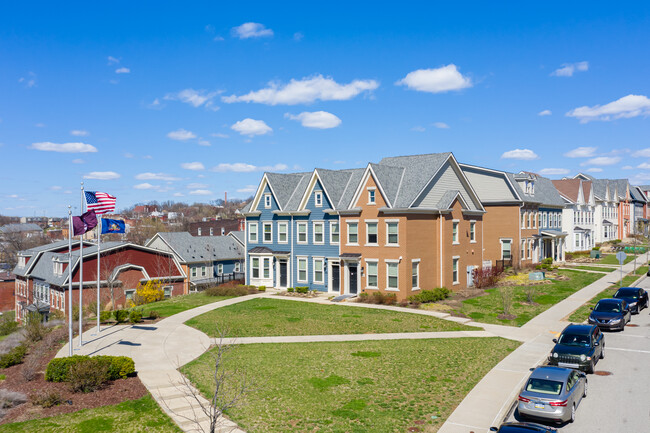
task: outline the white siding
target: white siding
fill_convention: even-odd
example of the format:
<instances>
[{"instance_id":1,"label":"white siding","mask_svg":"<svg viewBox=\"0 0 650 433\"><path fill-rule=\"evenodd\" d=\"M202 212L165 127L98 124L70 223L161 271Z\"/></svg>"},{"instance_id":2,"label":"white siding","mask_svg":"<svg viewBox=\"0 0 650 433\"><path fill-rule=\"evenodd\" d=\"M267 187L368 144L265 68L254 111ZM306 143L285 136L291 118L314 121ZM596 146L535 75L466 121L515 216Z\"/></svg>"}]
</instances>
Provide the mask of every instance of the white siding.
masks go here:
<instances>
[{"instance_id":1,"label":"white siding","mask_svg":"<svg viewBox=\"0 0 650 433\"><path fill-rule=\"evenodd\" d=\"M490 173L477 173L468 169L463 171L482 202L507 201L518 200L515 196L502 175Z\"/></svg>"},{"instance_id":2,"label":"white siding","mask_svg":"<svg viewBox=\"0 0 650 433\"><path fill-rule=\"evenodd\" d=\"M445 193L450 190L456 190L460 191L461 195L468 205L469 209L476 210L477 208L471 198L460 179L459 176L447 161L441 168L438 173L415 202L415 207L436 208L440 200Z\"/></svg>"}]
</instances>

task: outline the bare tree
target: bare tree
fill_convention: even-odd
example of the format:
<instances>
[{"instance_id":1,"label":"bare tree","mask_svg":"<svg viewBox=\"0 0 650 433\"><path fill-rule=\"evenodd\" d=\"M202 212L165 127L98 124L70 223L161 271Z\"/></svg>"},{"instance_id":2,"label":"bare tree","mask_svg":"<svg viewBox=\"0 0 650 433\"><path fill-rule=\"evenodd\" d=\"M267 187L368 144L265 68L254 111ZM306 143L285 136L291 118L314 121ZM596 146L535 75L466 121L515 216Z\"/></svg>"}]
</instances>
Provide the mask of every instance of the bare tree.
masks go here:
<instances>
[{"instance_id":1,"label":"bare tree","mask_svg":"<svg viewBox=\"0 0 650 433\"><path fill-rule=\"evenodd\" d=\"M194 387L186 376L181 375L182 379L181 384L177 385L177 389L185 394L186 401L193 407L191 416L182 415L170 409L164 401L163 402L169 411L180 417L192 422L196 425L196 429L206 433L213 433L237 430L237 426L224 417L224 413L230 409L240 406L245 395L251 392L252 388L245 371L235 368L230 368L225 359L226 354L237 347L235 340L227 337L227 329L217 327L217 338L214 350L207 352L211 355L210 364L214 389L208 399L203 398L198 390Z\"/></svg>"}]
</instances>

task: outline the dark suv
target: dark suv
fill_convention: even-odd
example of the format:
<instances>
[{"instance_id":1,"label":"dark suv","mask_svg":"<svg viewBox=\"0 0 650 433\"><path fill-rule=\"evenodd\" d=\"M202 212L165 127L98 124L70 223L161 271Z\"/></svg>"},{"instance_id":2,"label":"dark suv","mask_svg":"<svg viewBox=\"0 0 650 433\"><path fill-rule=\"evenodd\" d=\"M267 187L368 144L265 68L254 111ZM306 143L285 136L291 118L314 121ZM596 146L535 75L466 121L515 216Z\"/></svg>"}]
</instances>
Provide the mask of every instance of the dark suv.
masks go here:
<instances>
[{"instance_id":1,"label":"dark suv","mask_svg":"<svg viewBox=\"0 0 650 433\"><path fill-rule=\"evenodd\" d=\"M555 365L559 367L570 368L582 370L588 373L593 373L595 364L599 359L604 358L604 337L598 326L593 325L571 324L565 328L559 338L552 341L556 344L551 352L549 356L549 365Z\"/></svg>"},{"instance_id":2,"label":"dark suv","mask_svg":"<svg viewBox=\"0 0 650 433\"><path fill-rule=\"evenodd\" d=\"M644 308L648 308L648 294L645 289L634 287L622 287L614 294L613 298L617 299L621 299L627 302L629 308L632 314L638 314Z\"/></svg>"}]
</instances>

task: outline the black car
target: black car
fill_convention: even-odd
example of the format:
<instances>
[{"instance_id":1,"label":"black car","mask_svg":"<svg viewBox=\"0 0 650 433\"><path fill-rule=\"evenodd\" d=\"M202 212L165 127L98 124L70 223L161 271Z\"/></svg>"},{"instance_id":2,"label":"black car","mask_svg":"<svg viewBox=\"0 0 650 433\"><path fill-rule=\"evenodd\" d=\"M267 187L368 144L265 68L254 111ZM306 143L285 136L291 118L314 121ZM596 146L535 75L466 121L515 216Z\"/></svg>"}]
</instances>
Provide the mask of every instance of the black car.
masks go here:
<instances>
[{"instance_id":1,"label":"black car","mask_svg":"<svg viewBox=\"0 0 650 433\"><path fill-rule=\"evenodd\" d=\"M613 298L617 299L621 299L627 302L632 314L637 314L644 308L648 308L648 295L647 291L641 288L633 287L622 287L614 294Z\"/></svg>"},{"instance_id":2,"label":"black car","mask_svg":"<svg viewBox=\"0 0 650 433\"><path fill-rule=\"evenodd\" d=\"M597 325L600 329L613 330L623 330L625 326L631 319L631 314L626 301L619 299L606 298L600 300L592 310L587 323Z\"/></svg>"},{"instance_id":3,"label":"black car","mask_svg":"<svg viewBox=\"0 0 650 433\"><path fill-rule=\"evenodd\" d=\"M527 423L510 422L502 424L499 428L495 427L491 427L490 430L491 432L504 433L553 433L558 431L556 429L539 424L535 423Z\"/></svg>"},{"instance_id":4,"label":"black car","mask_svg":"<svg viewBox=\"0 0 650 433\"><path fill-rule=\"evenodd\" d=\"M549 365L567 368L579 369L588 373L593 373L595 364L599 359L604 358L604 337L597 325L570 324L564 329L558 339L552 339L556 344L552 350L548 360Z\"/></svg>"}]
</instances>

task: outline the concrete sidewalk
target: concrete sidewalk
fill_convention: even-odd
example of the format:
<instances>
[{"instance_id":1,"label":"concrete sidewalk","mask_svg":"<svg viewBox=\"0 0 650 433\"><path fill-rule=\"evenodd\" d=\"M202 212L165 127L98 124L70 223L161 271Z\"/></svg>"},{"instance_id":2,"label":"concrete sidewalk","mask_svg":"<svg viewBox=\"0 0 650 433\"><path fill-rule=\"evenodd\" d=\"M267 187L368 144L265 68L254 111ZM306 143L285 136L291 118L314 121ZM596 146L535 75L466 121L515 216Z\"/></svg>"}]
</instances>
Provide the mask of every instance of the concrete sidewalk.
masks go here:
<instances>
[{"instance_id":1,"label":"concrete sidewalk","mask_svg":"<svg viewBox=\"0 0 650 433\"><path fill-rule=\"evenodd\" d=\"M599 293L613 284L618 284L620 274L618 270L609 273L602 278L578 291L534 318L520 328L522 336L526 342L494 367L469 393L438 431L440 433L471 433L487 432L491 426L498 426L508 413L531 370L545 361L553 346L552 340L568 323L565 319L574 311ZM634 260L622 267L625 274L634 271ZM641 263L645 262L645 257L638 256L636 260ZM639 280L646 278L642 275Z\"/></svg>"}]
</instances>

